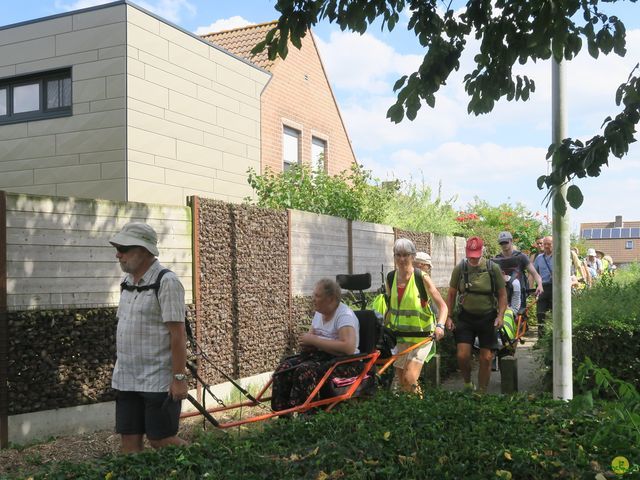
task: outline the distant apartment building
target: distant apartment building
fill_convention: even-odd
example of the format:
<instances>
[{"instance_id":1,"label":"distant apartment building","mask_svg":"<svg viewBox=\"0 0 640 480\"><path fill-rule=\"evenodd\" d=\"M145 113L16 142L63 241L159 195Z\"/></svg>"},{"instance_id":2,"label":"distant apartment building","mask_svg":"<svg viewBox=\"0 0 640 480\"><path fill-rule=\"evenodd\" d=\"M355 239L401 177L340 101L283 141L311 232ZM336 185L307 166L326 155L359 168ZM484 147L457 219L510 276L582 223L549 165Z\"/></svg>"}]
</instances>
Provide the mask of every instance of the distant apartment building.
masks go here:
<instances>
[{"instance_id":1,"label":"distant apartment building","mask_svg":"<svg viewBox=\"0 0 640 480\"><path fill-rule=\"evenodd\" d=\"M260 97L271 76L269 72L210 43L125 0L7 26L0 28L0 190L22 193L185 205L186 196L197 195L237 202L253 193L246 179L248 168L260 169L261 107Z\"/></svg>"},{"instance_id":2,"label":"distant apartment building","mask_svg":"<svg viewBox=\"0 0 640 480\"><path fill-rule=\"evenodd\" d=\"M265 38L268 31L275 27L277 21L204 35L203 38L269 71L273 76L261 97L261 162L263 171L267 168L278 172L300 163L323 169L330 174L336 174L349 168L356 160L337 102L332 90L312 33L308 33L302 40L301 50L290 45L286 59L278 57L274 61L269 60L266 51L252 57L251 51L256 44Z\"/></svg>"},{"instance_id":3,"label":"distant apartment building","mask_svg":"<svg viewBox=\"0 0 640 480\"><path fill-rule=\"evenodd\" d=\"M622 216L616 216L614 222L596 222L582 223L580 226L580 235L586 242L588 246L600 251L611 256L615 264L620 265L640 261L640 221L627 221L623 222Z\"/></svg>"}]
</instances>

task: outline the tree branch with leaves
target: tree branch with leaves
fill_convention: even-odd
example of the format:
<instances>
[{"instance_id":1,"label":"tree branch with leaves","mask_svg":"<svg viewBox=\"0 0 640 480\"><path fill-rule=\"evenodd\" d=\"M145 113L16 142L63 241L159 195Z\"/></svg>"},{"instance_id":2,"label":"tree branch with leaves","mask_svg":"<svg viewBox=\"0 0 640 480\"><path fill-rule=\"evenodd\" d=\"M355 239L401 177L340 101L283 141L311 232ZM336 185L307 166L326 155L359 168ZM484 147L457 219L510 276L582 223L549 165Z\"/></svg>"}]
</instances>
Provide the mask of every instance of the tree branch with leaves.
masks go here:
<instances>
[{"instance_id":1,"label":"tree branch with leaves","mask_svg":"<svg viewBox=\"0 0 640 480\"><path fill-rule=\"evenodd\" d=\"M289 43L300 49L302 39L311 27L324 20L335 23L342 29L362 34L377 20L383 30L394 30L404 9L410 12L407 28L414 33L418 42L426 51L418 70L397 80L394 87L398 100L387 110L387 117L397 124L405 118L414 120L423 103L435 107L437 93L453 72L460 69L460 60L472 35L479 43L479 50L473 59L475 67L464 76L464 87L469 96L468 112L477 115L490 112L500 99L527 101L535 90L535 80L513 72L514 65L553 58L558 61L574 59L586 43L589 54L594 58L612 52L623 57L626 52L626 30L622 21L601 11L601 6L623 0L471 0L457 13L449 3L426 0L277 0L275 7L281 14L277 24L251 52L256 53L266 49L270 59L287 56ZM632 73L626 84L621 85L616 96L616 103L625 105L623 111L613 119L607 118L603 126L605 132L583 143L578 140L567 139L549 148L548 158L553 156L552 173L538 178L538 188L549 188L547 198L576 177L598 176L611 155L619 158L628 152L629 144L635 141L636 126L640 118L640 80ZM572 207L578 208L582 202L582 194L575 184L568 189L567 199ZM561 195L556 195L557 206L566 212L566 206Z\"/></svg>"}]
</instances>

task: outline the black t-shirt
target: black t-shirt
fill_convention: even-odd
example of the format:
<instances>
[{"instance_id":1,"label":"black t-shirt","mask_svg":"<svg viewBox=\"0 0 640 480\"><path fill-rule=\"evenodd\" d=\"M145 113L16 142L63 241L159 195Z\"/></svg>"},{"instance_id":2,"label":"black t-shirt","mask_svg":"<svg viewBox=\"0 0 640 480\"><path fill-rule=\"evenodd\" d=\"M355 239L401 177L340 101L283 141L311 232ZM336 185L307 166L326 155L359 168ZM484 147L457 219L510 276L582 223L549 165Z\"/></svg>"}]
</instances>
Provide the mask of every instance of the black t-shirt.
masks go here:
<instances>
[{"instance_id":1,"label":"black t-shirt","mask_svg":"<svg viewBox=\"0 0 640 480\"><path fill-rule=\"evenodd\" d=\"M525 274L530 263L528 256L521 252L516 250L515 249L510 257L504 257L502 253L498 254L494 259L500 266L501 270L505 272L507 275L511 276L513 272L517 272L515 278L518 278L521 284L523 292L528 288L528 282Z\"/></svg>"},{"instance_id":2,"label":"black t-shirt","mask_svg":"<svg viewBox=\"0 0 640 480\"><path fill-rule=\"evenodd\" d=\"M500 266L501 270L508 275L511 275L514 271L518 272L518 278L522 278L529 265L529 258L523 253L517 250L514 250L510 257L506 257L500 253L494 259Z\"/></svg>"}]
</instances>

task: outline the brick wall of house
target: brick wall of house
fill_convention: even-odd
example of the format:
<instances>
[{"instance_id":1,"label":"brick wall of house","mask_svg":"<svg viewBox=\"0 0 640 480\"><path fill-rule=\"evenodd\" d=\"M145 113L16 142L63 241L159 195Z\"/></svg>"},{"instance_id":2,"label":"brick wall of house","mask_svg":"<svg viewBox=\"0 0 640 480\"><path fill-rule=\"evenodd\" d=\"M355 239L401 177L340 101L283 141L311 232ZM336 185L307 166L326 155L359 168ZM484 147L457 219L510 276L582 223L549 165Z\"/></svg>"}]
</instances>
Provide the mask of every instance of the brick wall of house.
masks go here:
<instances>
[{"instance_id":1,"label":"brick wall of house","mask_svg":"<svg viewBox=\"0 0 640 480\"><path fill-rule=\"evenodd\" d=\"M635 238L633 239L592 239L586 240L587 246L603 252L607 255L611 256L615 264L625 264L640 261L640 239ZM628 241L632 242L633 248L629 249L625 248ZM585 252L581 252L583 255Z\"/></svg>"},{"instance_id":2,"label":"brick wall of house","mask_svg":"<svg viewBox=\"0 0 640 480\"><path fill-rule=\"evenodd\" d=\"M312 136L326 141L327 145L326 165L330 174L335 174L349 168L356 160L343 123L314 42L312 35L307 35L302 41L302 46L300 50L292 46L285 61L277 61L272 69L273 77L262 95L261 131L262 159L263 172L267 167L275 171L281 171L283 166L282 141L283 124L301 132L301 158L303 163L311 164Z\"/></svg>"}]
</instances>

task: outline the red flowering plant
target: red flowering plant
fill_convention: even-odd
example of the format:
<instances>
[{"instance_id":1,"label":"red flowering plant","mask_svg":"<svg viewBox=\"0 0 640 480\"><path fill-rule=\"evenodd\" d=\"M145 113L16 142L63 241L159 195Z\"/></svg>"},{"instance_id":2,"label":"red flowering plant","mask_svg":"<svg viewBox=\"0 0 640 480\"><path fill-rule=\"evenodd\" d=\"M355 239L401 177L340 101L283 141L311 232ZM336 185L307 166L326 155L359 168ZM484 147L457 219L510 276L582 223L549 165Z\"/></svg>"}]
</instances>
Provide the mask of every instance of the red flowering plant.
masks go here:
<instances>
[{"instance_id":1,"label":"red flowering plant","mask_svg":"<svg viewBox=\"0 0 640 480\"><path fill-rule=\"evenodd\" d=\"M497 240L500 231L508 231L512 234L515 247L526 253L531 253L535 248L535 241L539 236L549 234L551 228L548 216L542 213L529 211L524 205L519 203L514 205L504 203L496 207L489 204L485 201L475 198L473 203L469 204L465 210L459 213L456 219L461 229L462 234L467 237L474 235L480 236L485 242L485 248L490 256L497 254L500 250Z\"/></svg>"}]
</instances>

